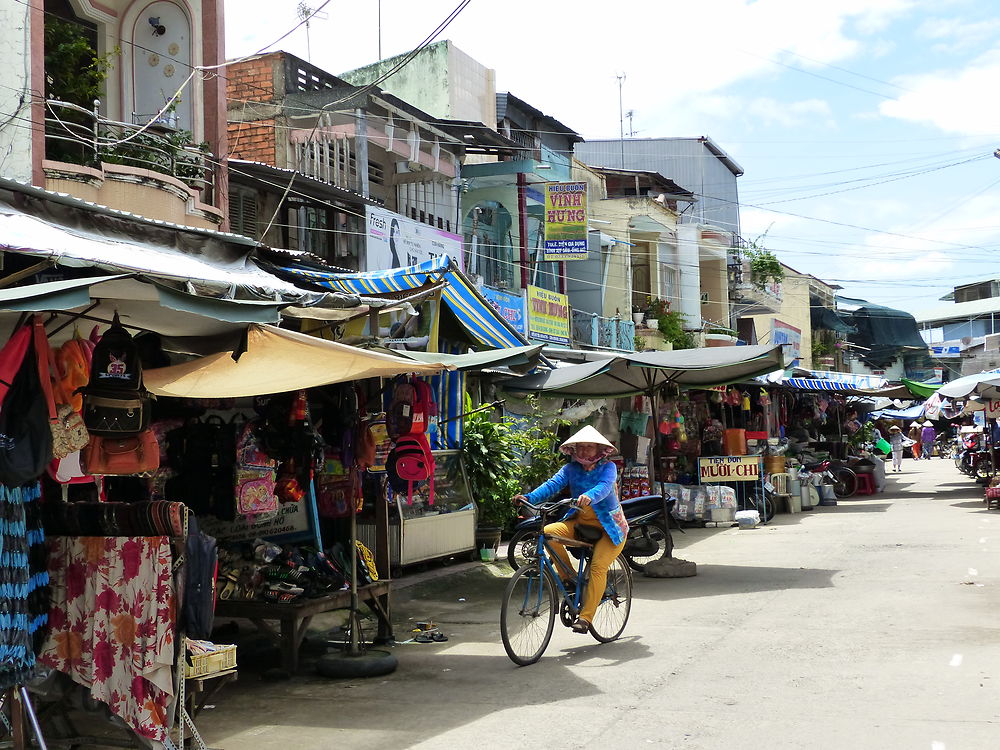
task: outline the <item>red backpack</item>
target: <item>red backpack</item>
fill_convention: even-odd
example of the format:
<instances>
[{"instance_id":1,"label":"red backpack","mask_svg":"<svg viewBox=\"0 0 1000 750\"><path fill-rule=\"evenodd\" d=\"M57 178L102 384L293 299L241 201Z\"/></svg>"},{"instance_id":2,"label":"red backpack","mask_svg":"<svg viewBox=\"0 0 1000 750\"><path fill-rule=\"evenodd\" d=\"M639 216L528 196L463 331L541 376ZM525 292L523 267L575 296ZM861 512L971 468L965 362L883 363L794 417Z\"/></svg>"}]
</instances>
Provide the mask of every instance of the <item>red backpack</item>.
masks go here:
<instances>
[{"instance_id":1,"label":"red backpack","mask_svg":"<svg viewBox=\"0 0 1000 750\"><path fill-rule=\"evenodd\" d=\"M415 391L410 433L428 433L430 421L437 416L437 406L434 400L432 387L424 380L414 377L411 381Z\"/></svg>"},{"instance_id":2,"label":"red backpack","mask_svg":"<svg viewBox=\"0 0 1000 750\"><path fill-rule=\"evenodd\" d=\"M435 461L425 434L420 432L402 436L397 440L387 462L387 468L390 485L397 492L407 491L408 504L412 505L415 482L425 481L429 482L429 505L434 505L434 483Z\"/></svg>"},{"instance_id":3,"label":"red backpack","mask_svg":"<svg viewBox=\"0 0 1000 750\"><path fill-rule=\"evenodd\" d=\"M414 403L416 399L416 388L407 379L403 378L396 383L393 392L393 398L386 412L386 425L390 437L394 440L411 432L413 424Z\"/></svg>"}]
</instances>

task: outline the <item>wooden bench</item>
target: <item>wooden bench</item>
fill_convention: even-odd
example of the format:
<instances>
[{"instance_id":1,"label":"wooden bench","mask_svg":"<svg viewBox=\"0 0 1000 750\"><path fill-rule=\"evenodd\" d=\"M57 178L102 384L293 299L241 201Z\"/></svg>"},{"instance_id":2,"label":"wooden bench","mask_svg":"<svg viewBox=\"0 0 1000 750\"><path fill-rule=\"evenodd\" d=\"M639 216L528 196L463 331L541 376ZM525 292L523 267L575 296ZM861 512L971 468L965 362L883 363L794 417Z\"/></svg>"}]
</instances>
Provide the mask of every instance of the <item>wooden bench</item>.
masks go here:
<instances>
[{"instance_id":1,"label":"wooden bench","mask_svg":"<svg viewBox=\"0 0 1000 750\"><path fill-rule=\"evenodd\" d=\"M299 650L313 617L323 613L348 608L351 602L351 591L345 590L314 598L302 598L286 604L249 600L218 600L216 604L216 618L248 619L261 633L266 634L281 650L283 667L291 673L296 673L299 663ZM386 642L394 639L389 614L388 598L390 589L390 581L386 580L358 587L359 601L366 603L379 620L377 641ZM279 630L275 630L269 622L279 622Z\"/></svg>"}]
</instances>

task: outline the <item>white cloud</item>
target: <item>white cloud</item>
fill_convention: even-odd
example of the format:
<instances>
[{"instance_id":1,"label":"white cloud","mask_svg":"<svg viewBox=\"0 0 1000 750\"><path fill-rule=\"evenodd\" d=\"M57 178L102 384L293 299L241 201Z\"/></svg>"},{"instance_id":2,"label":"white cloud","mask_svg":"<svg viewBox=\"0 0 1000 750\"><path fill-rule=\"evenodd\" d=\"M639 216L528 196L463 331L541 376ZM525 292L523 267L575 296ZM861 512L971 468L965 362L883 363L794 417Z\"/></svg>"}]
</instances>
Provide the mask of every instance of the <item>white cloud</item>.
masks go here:
<instances>
[{"instance_id":1,"label":"white cloud","mask_svg":"<svg viewBox=\"0 0 1000 750\"><path fill-rule=\"evenodd\" d=\"M910 122L928 124L948 133L965 134L995 133L1000 119L1000 97L995 96L996 83L1000 78L1000 46L961 69L942 70L929 74L899 78L898 82L907 91L894 100L883 102L878 109L885 116Z\"/></svg>"}]
</instances>

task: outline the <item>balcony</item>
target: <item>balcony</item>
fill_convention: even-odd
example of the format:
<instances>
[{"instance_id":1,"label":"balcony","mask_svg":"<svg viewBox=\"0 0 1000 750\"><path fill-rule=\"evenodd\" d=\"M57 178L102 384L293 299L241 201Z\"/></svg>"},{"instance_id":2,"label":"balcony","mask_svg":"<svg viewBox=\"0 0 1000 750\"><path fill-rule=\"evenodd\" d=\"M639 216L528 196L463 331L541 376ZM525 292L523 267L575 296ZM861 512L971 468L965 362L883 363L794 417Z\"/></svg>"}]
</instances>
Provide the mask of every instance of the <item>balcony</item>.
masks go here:
<instances>
[{"instance_id":1,"label":"balcony","mask_svg":"<svg viewBox=\"0 0 1000 750\"><path fill-rule=\"evenodd\" d=\"M57 100L47 100L45 126L46 159L43 163L47 189L63 192L110 207L165 221L206 228L218 228L223 215L215 206L215 158L205 144L194 144L190 131L178 130L165 120L145 126L115 121L102 117L97 106L92 110Z\"/></svg>"},{"instance_id":2,"label":"balcony","mask_svg":"<svg viewBox=\"0 0 1000 750\"><path fill-rule=\"evenodd\" d=\"M608 317L600 316L595 313L573 310L572 317L572 334L575 345L583 347L620 351L634 351L635 339L635 325L633 321L622 319L618 317Z\"/></svg>"},{"instance_id":3,"label":"balcony","mask_svg":"<svg viewBox=\"0 0 1000 750\"><path fill-rule=\"evenodd\" d=\"M773 314L780 312L782 301L782 286L780 282L768 281L762 285L754 283L753 275L749 259L731 254L727 267L730 300L736 307L736 317L763 314Z\"/></svg>"}]
</instances>

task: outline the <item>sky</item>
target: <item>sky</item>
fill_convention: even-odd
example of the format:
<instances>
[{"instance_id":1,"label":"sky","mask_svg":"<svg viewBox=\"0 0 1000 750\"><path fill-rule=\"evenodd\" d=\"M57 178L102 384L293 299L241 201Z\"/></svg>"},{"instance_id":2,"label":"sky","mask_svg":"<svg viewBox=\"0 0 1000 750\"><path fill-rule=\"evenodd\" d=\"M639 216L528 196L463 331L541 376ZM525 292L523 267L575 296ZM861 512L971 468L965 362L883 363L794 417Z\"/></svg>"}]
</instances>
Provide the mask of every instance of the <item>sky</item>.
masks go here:
<instances>
[{"instance_id":1,"label":"sky","mask_svg":"<svg viewBox=\"0 0 1000 750\"><path fill-rule=\"evenodd\" d=\"M638 138L708 135L745 170L739 181L742 237L759 239L787 265L843 287L841 294L918 313L958 285L1000 275L1000 161L992 155L1000 144L1000 7L980 0L685 0L509 4L472 0L439 36L496 71L497 90L509 91L589 139L616 138L620 135L619 76L623 109L634 114L623 126ZM308 26L267 47L299 21L294 0L226 0L227 57L284 49L336 75L374 61L391 56L414 48L460 4L458 0L330 0Z\"/></svg>"}]
</instances>

